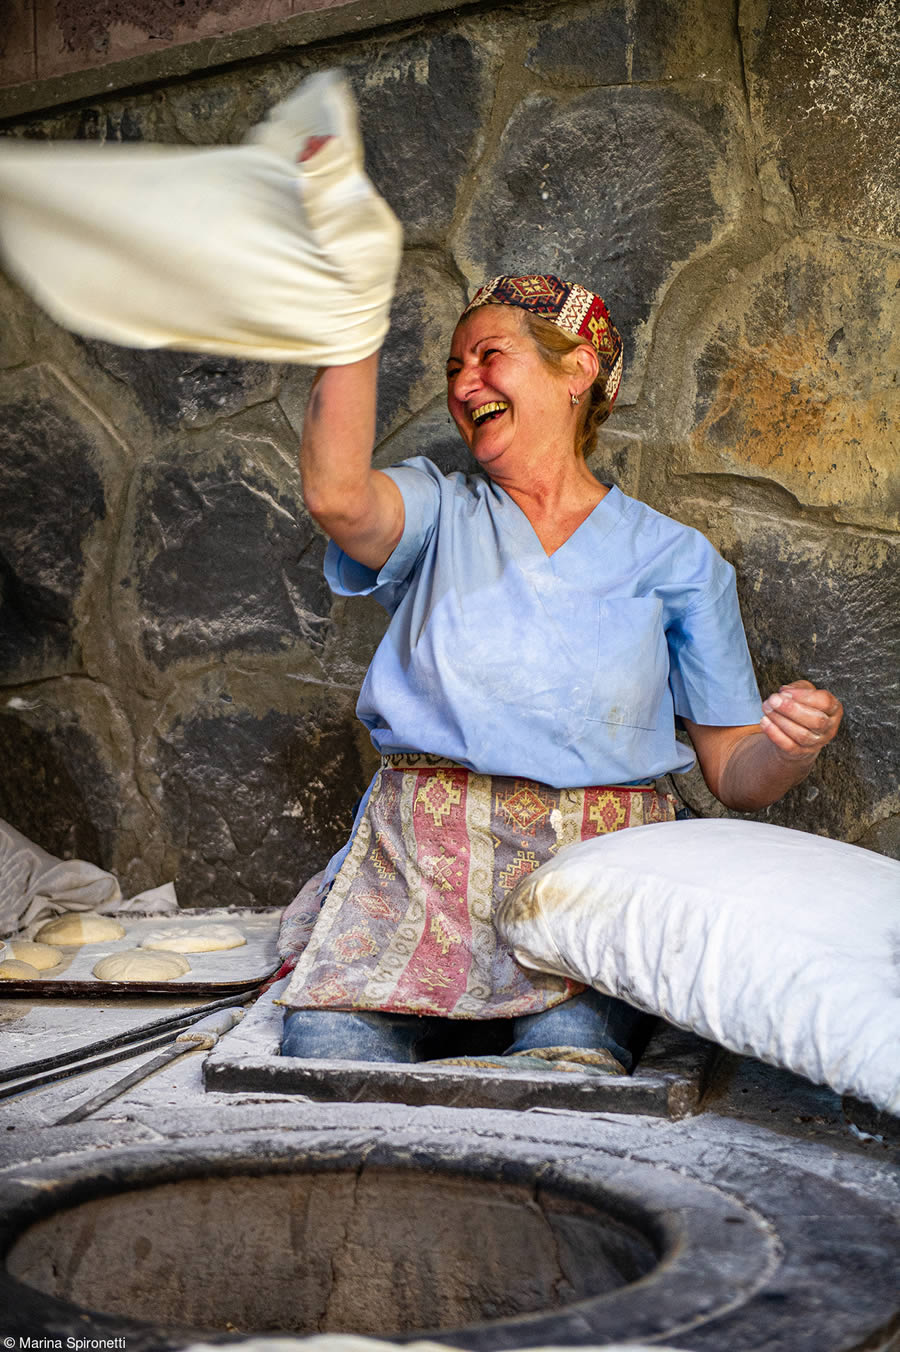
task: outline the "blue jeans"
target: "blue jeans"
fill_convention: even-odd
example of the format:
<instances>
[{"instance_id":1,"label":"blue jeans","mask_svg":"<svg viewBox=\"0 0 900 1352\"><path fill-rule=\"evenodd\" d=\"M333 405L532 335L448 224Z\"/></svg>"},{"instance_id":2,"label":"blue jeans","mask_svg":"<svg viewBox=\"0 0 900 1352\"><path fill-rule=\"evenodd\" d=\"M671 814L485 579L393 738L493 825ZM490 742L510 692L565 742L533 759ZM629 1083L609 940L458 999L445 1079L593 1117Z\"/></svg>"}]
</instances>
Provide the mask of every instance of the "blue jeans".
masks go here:
<instances>
[{"instance_id":1,"label":"blue jeans","mask_svg":"<svg viewBox=\"0 0 900 1352\"><path fill-rule=\"evenodd\" d=\"M630 1072L652 1026L653 1019L619 1000L589 989L546 1011L509 1020L456 1020L443 1017L395 1014L387 1012L356 1012L312 1009L291 1011L285 1016L281 1055L315 1059L354 1060L410 1064L453 1055L509 1054L541 1048L569 1046L587 1049L607 1048Z\"/></svg>"}]
</instances>

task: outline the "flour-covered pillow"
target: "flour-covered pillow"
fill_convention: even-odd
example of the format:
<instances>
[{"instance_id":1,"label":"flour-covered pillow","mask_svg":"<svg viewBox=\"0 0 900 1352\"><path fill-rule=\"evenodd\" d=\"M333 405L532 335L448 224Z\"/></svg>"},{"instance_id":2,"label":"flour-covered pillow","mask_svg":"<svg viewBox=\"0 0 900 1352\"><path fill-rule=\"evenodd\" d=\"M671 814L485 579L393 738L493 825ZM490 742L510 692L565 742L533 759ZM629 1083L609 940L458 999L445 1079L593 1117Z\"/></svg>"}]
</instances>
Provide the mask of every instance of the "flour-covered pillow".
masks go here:
<instances>
[{"instance_id":1,"label":"flour-covered pillow","mask_svg":"<svg viewBox=\"0 0 900 1352\"><path fill-rule=\"evenodd\" d=\"M522 882L499 907L495 923L524 966L573 977L734 1050L786 1068L898 1114L900 1106L900 863L858 847L784 828L741 820L719 819L655 824L614 833L568 847Z\"/></svg>"}]
</instances>

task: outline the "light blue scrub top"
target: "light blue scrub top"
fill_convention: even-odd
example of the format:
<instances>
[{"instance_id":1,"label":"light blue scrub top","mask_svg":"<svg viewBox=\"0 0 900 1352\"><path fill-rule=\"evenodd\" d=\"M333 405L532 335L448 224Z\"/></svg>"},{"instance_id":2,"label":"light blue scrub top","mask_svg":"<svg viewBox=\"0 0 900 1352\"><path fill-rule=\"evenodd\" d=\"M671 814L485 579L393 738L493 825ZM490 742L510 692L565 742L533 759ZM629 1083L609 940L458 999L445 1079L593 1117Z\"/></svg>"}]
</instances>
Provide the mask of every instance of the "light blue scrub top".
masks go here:
<instances>
[{"instance_id":1,"label":"light blue scrub top","mask_svg":"<svg viewBox=\"0 0 900 1352\"><path fill-rule=\"evenodd\" d=\"M403 536L378 574L330 544L325 559L326 581L338 595L373 595L392 617L363 683L357 711L381 754L416 750L443 756L479 772L533 779L557 787L632 783L691 768L692 750L675 739L675 714L705 725L739 725L757 722L763 714L737 602L733 569L699 532L678 523L613 488L567 541L548 558L524 512L488 477L445 474L422 456L386 470L402 492L406 514Z\"/></svg>"}]
</instances>

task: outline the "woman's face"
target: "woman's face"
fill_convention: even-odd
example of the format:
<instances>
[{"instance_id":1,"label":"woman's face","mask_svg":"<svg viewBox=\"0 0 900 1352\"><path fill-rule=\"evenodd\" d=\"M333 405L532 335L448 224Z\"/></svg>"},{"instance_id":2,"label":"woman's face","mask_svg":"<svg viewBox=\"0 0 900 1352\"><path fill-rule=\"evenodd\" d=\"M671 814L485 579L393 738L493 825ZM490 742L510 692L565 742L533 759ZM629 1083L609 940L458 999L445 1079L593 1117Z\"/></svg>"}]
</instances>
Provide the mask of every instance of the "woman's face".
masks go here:
<instances>
[{"instance_id":1,"label":"woman's face","mask_svg":"<svg viewBox=\"0 0 900 1352\"><path fill-rule=\"evenodd\" d=\"M517 456L543 452L556 441L571 449L574 425L567 374L550 367L542 357L514 307L486 305L471 312L456 328L447 365L448 408L463 438L476 460L487 470L511 451Z\"/></svg>"}]
</instances>

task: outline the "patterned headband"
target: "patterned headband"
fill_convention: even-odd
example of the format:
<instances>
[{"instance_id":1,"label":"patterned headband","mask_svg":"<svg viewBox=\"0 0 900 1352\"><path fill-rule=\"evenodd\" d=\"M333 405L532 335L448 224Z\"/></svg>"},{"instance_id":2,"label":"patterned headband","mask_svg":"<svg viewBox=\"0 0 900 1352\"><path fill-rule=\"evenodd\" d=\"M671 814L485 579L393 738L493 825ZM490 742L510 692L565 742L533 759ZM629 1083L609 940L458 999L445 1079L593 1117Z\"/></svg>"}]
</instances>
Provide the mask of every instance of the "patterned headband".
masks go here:
<instances>
[{"instance_id":1,"label":"patterned headband","mask_svg":"<svg viewBox=\"0 0 900 1352\"><path fill-rule=\"evenodd\" d=\"M603 299L576 283L567 283L552 275L504 276L492 278L479 288L463 312L462 319L476 308L486 304L508 305L523 309L550 322L573 337L583 339L594 347L600 359L601 370L605 377L606 398L611 406L617 395L623 372L622 339L612 324Z\"/></svg>"}]
</instances>

